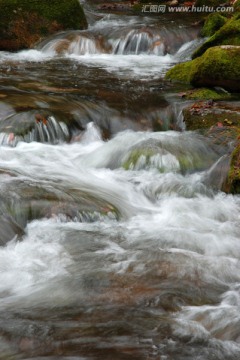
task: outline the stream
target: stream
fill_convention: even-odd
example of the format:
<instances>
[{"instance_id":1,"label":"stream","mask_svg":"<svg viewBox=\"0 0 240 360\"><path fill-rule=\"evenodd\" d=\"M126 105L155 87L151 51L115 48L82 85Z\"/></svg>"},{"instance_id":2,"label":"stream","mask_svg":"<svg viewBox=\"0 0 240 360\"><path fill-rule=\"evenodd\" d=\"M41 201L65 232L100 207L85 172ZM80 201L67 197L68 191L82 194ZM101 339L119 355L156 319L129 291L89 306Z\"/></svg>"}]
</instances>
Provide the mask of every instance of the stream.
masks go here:
<instances>
[{"instance_id":1,"label":"stream","mask_svg":"<svg viewBox=\"0 0 240 360\"><path fill-rule=\"evenodd\" d=\"M16 53L0 52L0 346L0 359L5 360L78 360L148 360L238 360L240 356L240 197L221 193L222 174L215 171L228 153L228 146L220 146L197 132L187 131L182 116L183 100L175 94L183 90L181 86L168 83L163 79L168 68L181 61L187 60L203 40L199 38L199 27L193 24L195 19L164 16L138 16L131 14L111 14L95 12L85 3L90 28L83 31L70 31L58 34L40 44L34 49Z\"/></svg>"}]
</instances>

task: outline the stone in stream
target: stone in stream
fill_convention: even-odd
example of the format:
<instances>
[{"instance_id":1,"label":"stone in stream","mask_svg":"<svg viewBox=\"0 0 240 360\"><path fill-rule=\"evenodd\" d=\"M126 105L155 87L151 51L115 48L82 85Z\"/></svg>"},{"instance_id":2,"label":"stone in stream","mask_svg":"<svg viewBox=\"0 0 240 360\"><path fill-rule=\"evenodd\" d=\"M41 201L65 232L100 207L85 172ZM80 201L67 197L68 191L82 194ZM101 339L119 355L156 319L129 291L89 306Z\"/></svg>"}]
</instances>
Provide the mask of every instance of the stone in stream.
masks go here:
<instances>
[{"instance_id":1,"label":"stone in stream","mask_svg":"<svg viewBox=\"0 0 240 360\"><path fill-rule=\"evenodd\" d=\"M231 155L230 162L230 167L229 169L227 178L223 188L223 190L227 192L227 193L240 194L240 132L238 129L238 137L233 151Z\"/></svg>"},{"instance_id":2,"label":"stone in stream","mask_svg":"<svg viewBox=\"0 0 240 360\"><path fill-rule=\"evenodd\" d=\"M240 45L240 22L239 13L226 21L224 19L220 19L220 15L214 14L209 16L206 21L202 31L203 36L211 36L193 53L192 58L194 59L204 54L206 50L212 47L224 45L231 45L235 46ZM216 32L213 30L216 29Z\"/></svg>"},{"instance_id":3,"label":"stone in stream","mask_svg":"<svg viewBox=\"0 0 240 360\"><path fill-rule=\"evenodd\" d=\"M218 184L217 187L228 193L239 194L240 192L240 149L239 145L240 129L240 108L238 104L233 102L213 102L210 106L208 102L198 102L189 106L183 110L183 115L187 130L196 130L206 136L212 144L222 148L226 155L220 162L219 161L209 175L212 179L211 184Z\"/></svg>"},{"instance_id":4,"label":"stone in stream","mask_svg":"<svg viewBox=\"0 0 240 360\"><path fill-rule=\"evenodd\" d=\"M25 233L23 229L10 215L6 215L2 214L1 216L0 214L0 246L3 246L8 242L14 239L21 239L21 238Z\"/></svg>"},{"instance_id":5,"label":"stone in stream","mask_svg":"<svg viewBox=\"0 0 240 360\"><path fill-rule=\"evenodd\" d=\"M239 80L240 76L240 46L234 46L226 45L224 46L217 46L209 49L201 56L191 61L179 64L175 66L167 72L166 79L190 84L197 87L221 87L231 92L240 92L240 84Z\"/></svg>"},{"instance_id":6,"label":"stone in stream","mask_svg":"<svg viewBox=\"0 0 240 360\"><path fill-rule=\"evenodd\" d=\"M0 123L0 144L5 145L15 146L19 141L23 141L27 142L36 141L46 143L55 144L61 142L68 142L70 139L70 133L68 128L64 121L61 121L61 115L56 115L50 111L34 110L29 110L15 113L2 119Z\"/></svg>"},{"instance_id":7,"label":"stone in stream","mask_svg":"<svg viewBox=\"0 0 240 360\"><path fill-rule=\"evenodd\" d=\"M132 147L122 161L122 167L128 170L157 169L160 173L177 172L184 174L203 170L212 165L217 158L219 149L216 147L212 147L210 143L202 143L203 138L196 138L191 141L184 133L176 138L170 137L162 140L152 139L140 142L140 143Z\"/></svg>"},{"instance_id":8,"label":"stone in stream","mask_svg":"<svg viewBox=\"0 0 240 360\"><path fill-rule=\"evenodd\" d=\"M33 181L23 180L14 177L6 183L2 182L0 192L1 203L4 205L5 212L11 214L12 218L20 227L25 228L28 222L32 220L46 218L55 218L61 221L90 222L106 219L117 219L120 215L118 211L113 205L102 199L77 189L66 189L59 186L41 183L34 183Z\"/></svg>"},{"instance_id":9,"label":"stone in stream","mask_svg":"<svg viewBox=\"0 0 240 360\"><path fill-rule=\"evenodd\" d=\"M60 31L71 29L85 29L87 26L87 22L82 8L78 0L73 0L51 0L52 1L46 0L0 0L0 5L1 9L0 16L0 50L15 51L32 47L38 42L47 36Z\"/></svg>"}]
</instances>

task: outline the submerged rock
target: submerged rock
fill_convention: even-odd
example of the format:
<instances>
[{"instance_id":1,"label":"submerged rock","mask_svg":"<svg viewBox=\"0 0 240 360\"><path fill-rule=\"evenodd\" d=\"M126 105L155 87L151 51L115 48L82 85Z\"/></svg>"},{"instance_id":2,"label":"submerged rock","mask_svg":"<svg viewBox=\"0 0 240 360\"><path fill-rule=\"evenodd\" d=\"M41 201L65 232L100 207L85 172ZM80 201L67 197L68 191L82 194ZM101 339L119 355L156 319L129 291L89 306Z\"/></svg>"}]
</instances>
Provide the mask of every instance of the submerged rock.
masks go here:
<instances>
[{"instance_id":1,"label":"submerged rock","mask_svg":"<svg viewBox=\"0 0 240 360\"><path fill-rule=\"evenodd\" d=\"M16 146L19 141L31 142L34 141L45 143L55 144L63 142L68 142L70 139L70 134L66 121L63 116L56 115L50 111L43 111L40 109L39 111L33 110L19 112L2 119L0 123L0 144L3 145Z\"/></svg>"},{"instance_id":2,"label":"submerged rock","mask_svg":"<svg viewBox=\"0 0 240 360\"><path fill-rule=\"evenodd\" d=\"M39 0L1 0L0 3L1 8L0 17L0 50L15 51L22 49L33 47L36 43L47 36L62 30L73 29L83 29L87 27L86 17L78 0L51 0Z\"/></svg>"},{"instance_id":3,"label":"submerged rock","mask_svg":"<svg viewBox=\"0 0 240 360\"><path fill-rule=\"evenodd\" d=\"M90 194L84 191L73 189L68 189L60 186L52 185L47 185L43 182L34 182L26 179L22 180L15 177L8 179L7 183L2 183L0 191L1 208L0 209L0 245L5 243L13 238L17 234L23 235L23 230L26 226L28 222L36 219L49 218L54 218L59 221L88 222L100 221L108 218L116 220L120 216L119 212L113 205L99 197Z\"/></svg>"},{"instance_id":4,"label":"submerged rock","mask_svg":"<svg viewBox=\"0 0 240 360\"><path fill-rule=\"evenodd\" d=\"M122 166L127 170L157 169L161 173L165 173L172 172L185 174L203 170L212 165L218 156L215 148L214 149L206 143L202 142L203 139L196 138L191 141L184 133L176 139L175 137L171 137L161 140L154 140L154 139L143 141L132 147L126 156L123 160Z\"/></svg>"},{"instance_id":5,"label":"submerged rock","mask_svg":"<svg viewBox=\"0 0 240 360\"><path fill-rule=\"evenodd\" d=\"M22 227L17 223L16 222L11 216L7 215L0 215L0 246L2 246L6 244L8 242L14 239L20 238L24 235L24 231Z\"/></svg>"},{"instance_id":6,"label":"submerged rock","mask_svg":"<svg viewBox=\"0 0 240 360\"><path fill-rule=\"evenodd\" d=\"M233 46L227 45L225 46L217 46L209 49L200 57L193 60L175 66L167 72L166 79L186 83L190 83L195 86L202 87L202 86L211 87L219 86L231 92L240 92L240 84L239 80L240 76L240 46Z\"/></svg>"}]
</instances>

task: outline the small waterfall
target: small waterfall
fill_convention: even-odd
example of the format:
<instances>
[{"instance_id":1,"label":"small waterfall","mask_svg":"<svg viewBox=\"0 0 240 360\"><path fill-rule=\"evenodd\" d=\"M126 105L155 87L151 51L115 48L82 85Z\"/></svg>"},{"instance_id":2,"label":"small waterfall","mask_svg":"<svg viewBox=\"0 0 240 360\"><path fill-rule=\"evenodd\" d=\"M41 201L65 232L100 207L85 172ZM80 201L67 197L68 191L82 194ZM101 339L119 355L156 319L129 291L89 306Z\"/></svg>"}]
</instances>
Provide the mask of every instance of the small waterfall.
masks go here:
<instances>
[{"instance_id":1,"label":"small waterfall","mask_svg":"<svg viewBox=\"0 0 240 360\"><path fill-rule=\"evenodd\" d=\"M135 28L125 26L109 33L104 33L98 32L94 29L86 31L72 31L59 34L54 37L44 41L38 47L42 52L52 54L69 55L73 54L78 55L107 53L117 55L135 55L144 54L162 56L166 54L174 54L185 44L191 42L197 38L199 32L197 28L169 28L164 26L159 29L148 27ZM189 44L188 46L190 50L188 52L193 48ZM198 43L194 43L196 48Z\"/></svg>"},{"instance_id":2,"label":"small waterfall","mask_svg":"<svg viewBox=\"0 0 240 360\"><path fill-rule=\"evenodd\" d=\"M191 60L191 56L196 49L203 43L205 42L206 38L198 38L193 40L192 40L183 44L174 56L174 60L178 61L176 62Z\"/></svg>"},{"instance_id":3,"label":"small waterfall","mask_svg":"<svg viewBox=\"0 0 240 360\"><path fill-rule=\"evenodd\" d=\"M110 49L101 35L97 35L95 36L88 32L73 31L75 32L69 32L61 34L54 38L39 45L38 48L42 50L42 52L51 54L54 53L62 55L67 54L71 55L72 54L78 55L107 53Z\"/></svg>"},{"instance_id":4,"label":"small waterfall","mask_svg":"<svg viewBox=\"0 0 240 360\"><path fill-rule=\"evenodd\" d=\"M52 144L56 144L64 142L69 141L70 137L70 133L67 125L63 122L59 121L53 116L44 117L43 115L39 114L34 115L34 119L31 111L30 114L26 113L13 115L11 119L5 119L8 121L9 125L2 128L5 129L9 128L13 131L8 130L6 133L6 130L0 132L0 145L15 147L19 142L25 142L29 143L33 141ZM22 128L17 128L16 122L20 122L26 115L27 125L23 121L21 124ZM23 128L24 124L26 128Z\"/></svg>"},{"instance_id":5,"label":"small waterfall","mask_svg":"<svg viewBox=\"0 0 240 360\"><path fill-rule=\"evenodd\" d=\"M116 54L125 54L123 55L133 54L137 55L143 53L159 55L164 55L164 45L159 35L155 35L147 29L143 30L132 30L125 36L113 41L113 53Z\"/></svg>"}]
</instances>

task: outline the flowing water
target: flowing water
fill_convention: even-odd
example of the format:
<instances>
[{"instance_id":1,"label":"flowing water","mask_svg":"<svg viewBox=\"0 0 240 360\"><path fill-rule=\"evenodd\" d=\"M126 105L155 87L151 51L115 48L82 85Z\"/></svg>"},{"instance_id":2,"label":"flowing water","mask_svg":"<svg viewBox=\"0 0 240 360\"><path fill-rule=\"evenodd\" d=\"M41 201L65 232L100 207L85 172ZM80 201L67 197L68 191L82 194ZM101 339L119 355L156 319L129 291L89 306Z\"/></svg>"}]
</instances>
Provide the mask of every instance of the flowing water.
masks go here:
<instances>
[{"instance_id":1,"label":"flowing water","mask_svg":"<svg viewBox=\"0 0 240 360\"><path fill-rule=\"evenodd\" d=\"M88 8L89 30L62 33L40 44L36 49L14 53L0 53L0 143L0 359L90 359L165 359L232 360L240 358L240 198L220 192L224 176L223 166L228 160L229 144L219 146L209 138L186 130L180 113L184 104L173 94L178 90L163 79L167 69L177 62L187 59L200 42L197 27L191 25L192 19L165 19L153 17L91 13Z\"/></svg>"}]
</instances>

